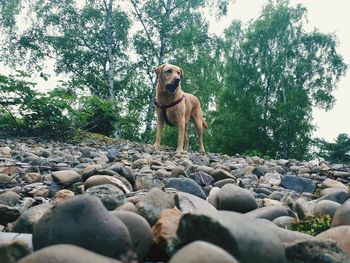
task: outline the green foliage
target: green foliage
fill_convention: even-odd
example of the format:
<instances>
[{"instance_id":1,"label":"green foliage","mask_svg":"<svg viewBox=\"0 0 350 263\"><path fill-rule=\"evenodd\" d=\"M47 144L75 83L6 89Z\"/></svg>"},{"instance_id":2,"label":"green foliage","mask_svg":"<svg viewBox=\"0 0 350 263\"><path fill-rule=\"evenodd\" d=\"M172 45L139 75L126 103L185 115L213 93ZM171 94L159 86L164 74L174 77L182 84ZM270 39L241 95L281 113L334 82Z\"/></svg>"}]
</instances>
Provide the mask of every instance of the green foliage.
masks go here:
<instances>
[{"instance_id":1,"label":"green foliage","mask_svg":"<svg viewBox=\"0 0 350 263\"><path fill-rule=\"evenodd\" d=\"M112 135L115 129L115 125L118 119L119 113L118 109L116 107L116 101L112 100L104 100L96 96L88 96L79 98L78 110L74 111L73 119L76 121L75 125L81 129L86 131L108 135Z\"/></svg>"},{"instance_id":2,"label":"green foliage","mask_svg":"<svg viewBox=\"0 0 350 263\"><path fill-rule=\"evenodd\" d=\"M215 136L212 143L220 147L222 152L233 154L256 149L275 158L306 158L311 144L312 120L312 106L329 109L333 106L334 100L332 93L340 78L345 74L347 67L340 55L336 51L337 40L334 35L321 33L317 31L309 32L304 31L306 11L301 5L290 7L288 1L270 1L263 9L260 17L250 22L245 29L239 22L235 22L225 31L224 52L225 56L224 77L224 88L222 94L217 97L217 111L212 113L211 120Z\"/></svg>"},{"instance_id":3,"label":"green foliage","mask_svg":"<svg viewBox=\"0 0 350 263\"><path fill-rule=\"evenodd\" d=\"M0 92L1 96L0 105L0 119L6 121L0 127L1 130L9 133L29 136L38 135L59 137L61 136L65 137L71 133L71 123L65 111L70 111L71 109L67 96L63 96L58 90L54 90L46 94L41 93L34 90L35 84L24 80L28 76L23 72L19 71L17 75L8 77L0 74Z\"/></svg>"},{"instance_id":4,"label":"green foliage","mask_svg":"<svg viewBox=\"0 0 350 263\"><path fill-rule=\"evenodd\" d=\"M305 233L310 235L315 236L320 233L329 229L331 224L331 217L329 215L325 215L317 217L308 219L300 221L293 222L290 228L291 230Z\"/></svg>"},{"instance_id":5,"label":"green foliage","mask_svg":"<svg viewBox=\"0 0 350 263\"><path fill-rule=\"evenodd\" d=\"M330 143L325 141L325 140L320 139L316 139L315 143L318 148L317 155L318 156L332 163L337 163L350 164L350 138L348 134L339 134L334 143Z\"/></svg>"}]
</instances>

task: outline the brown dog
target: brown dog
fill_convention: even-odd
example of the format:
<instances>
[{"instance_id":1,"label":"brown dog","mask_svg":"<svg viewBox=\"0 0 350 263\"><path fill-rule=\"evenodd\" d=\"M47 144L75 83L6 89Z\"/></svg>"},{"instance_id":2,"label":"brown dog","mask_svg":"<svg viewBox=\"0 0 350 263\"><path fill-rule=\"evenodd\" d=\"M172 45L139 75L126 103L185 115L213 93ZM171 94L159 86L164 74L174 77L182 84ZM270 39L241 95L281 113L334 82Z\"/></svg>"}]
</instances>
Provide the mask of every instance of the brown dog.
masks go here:
<instances>
[{"instance_id":1,"label":"brown dog","mask_svg":"<svg viewBox=\"0 0 350 263\"><path fill-rule=\"evenodd\" d=\"M174 65L168 64L162 64L154 70L158 78L156 89L156 99L155 103L157 107L157 130L155 147L159 147L160 145L163 128L165 122L172 126L177 126L178 132L178 137L177 152L188 151L188 138L187 129L189 120L191 120L195 125L198 137L199 149L201 153L205 152L203 143L202 134L203 127L207 129L208 128L207 124L203 118L200 103L197 97L193 96L192 94L186 93L181 90L180 82L183 75L182 69Z\"/></svg>"}]
</instances>

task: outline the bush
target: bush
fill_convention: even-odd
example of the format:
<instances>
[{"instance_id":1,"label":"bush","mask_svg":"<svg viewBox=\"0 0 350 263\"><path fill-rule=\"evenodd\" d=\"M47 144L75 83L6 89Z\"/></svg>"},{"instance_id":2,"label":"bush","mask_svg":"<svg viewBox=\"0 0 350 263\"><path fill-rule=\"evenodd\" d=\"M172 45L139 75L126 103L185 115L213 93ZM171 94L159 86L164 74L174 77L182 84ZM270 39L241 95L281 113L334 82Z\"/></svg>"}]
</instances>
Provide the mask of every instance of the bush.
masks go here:
<instances>
[{"instance_id":1,"label":"bush","mask_svg":"<svg viewBox=\"0 0 350 263\"><path fill-rule=\"evenodd\" d=\"M115 130L115 126L118 120L119 112L117 106L116 101L110 100L104 100L96 96L87 96L79 99L80 102L77 109L75 110L73 118L75 122L75 126L80 129L91 132L98 133L106 135L112 135Z\"/></svg>"}]
</instances>

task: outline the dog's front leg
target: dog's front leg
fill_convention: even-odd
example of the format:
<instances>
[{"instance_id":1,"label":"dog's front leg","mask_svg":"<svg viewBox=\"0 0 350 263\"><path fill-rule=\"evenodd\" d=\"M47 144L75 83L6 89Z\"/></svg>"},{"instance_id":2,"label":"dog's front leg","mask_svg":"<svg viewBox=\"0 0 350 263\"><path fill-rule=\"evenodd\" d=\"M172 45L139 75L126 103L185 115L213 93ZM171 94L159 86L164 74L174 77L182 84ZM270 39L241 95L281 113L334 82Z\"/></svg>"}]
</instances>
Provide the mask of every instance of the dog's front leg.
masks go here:
<instances>
[{"instance_id":1,"label":"dog's front leg","mask_svg":"<svg viewBox=\"0 0 350 263\"><path fill-rule=\"evenodd\" d=\"M176 152L180 153L184 151L184 143L185 127L185 118L183 117L178 123L178 143L177 147Z\"/></svg>"},{"instance_id":2,"label":"dog's front leg","mask_svg":"<svg viewBox=\"0 0 350 263\"><path fill-rule=\"evenodd\" d=\"M157 114L157 128L156 137L156 141L154 145L157 148L161 147L160 146L162 134L164 126L164 121L160 113L158 111Z\"/></svg>"}]
</instances>

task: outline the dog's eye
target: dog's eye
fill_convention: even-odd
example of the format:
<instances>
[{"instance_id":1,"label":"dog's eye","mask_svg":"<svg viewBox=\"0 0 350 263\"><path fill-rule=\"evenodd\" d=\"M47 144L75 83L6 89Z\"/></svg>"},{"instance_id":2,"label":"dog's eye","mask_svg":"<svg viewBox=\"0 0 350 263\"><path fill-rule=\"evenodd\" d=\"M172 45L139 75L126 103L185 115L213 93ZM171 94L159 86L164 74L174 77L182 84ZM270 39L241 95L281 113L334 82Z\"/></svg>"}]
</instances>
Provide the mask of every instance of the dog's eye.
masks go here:
<instances>
[{"instance_id":1,"label":"dog's eye","mask_svg":"<svg viewBox=\"0 0 350 263\"><path fill-rule=\"evenodd\" d=\"M164 72L171 74L169 73L172 73L172 69L169 69Z\"/></svg>"}]
</instances>

